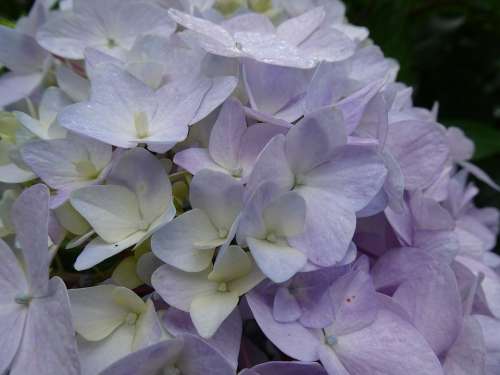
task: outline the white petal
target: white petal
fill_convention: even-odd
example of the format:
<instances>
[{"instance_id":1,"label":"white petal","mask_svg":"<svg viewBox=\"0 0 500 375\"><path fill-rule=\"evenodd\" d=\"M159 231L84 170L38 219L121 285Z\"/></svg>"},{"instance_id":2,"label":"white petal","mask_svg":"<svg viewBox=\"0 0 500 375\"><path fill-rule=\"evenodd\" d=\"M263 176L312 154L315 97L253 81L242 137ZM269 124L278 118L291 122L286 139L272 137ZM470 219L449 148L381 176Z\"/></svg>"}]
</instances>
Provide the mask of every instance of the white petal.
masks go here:
<instances>
[{"instance_id":1,"label":"white petal","mask_svg":"<svg viewBox=\"0 0 500 375\"><path fill-rule=\"evenodd\" d=\"M108 243L122 241L140 229L142 220L136 195L130 190L125 187L116 185L107 185L105 186L91 186L80 189L72 193L71 198L71 203L74 207L89 223L98 234Z\"/></svg>"},{"instance_id":2,"label":"white petal","mask_svg":"<svg viewBox=\"0 0 500 375\"><path fill-rule=\"evenodd\" d=\"M94 375L98 374L113 363L126 356L132 352L132 345L135 329L134 325L123 324L110 335L103 340L95 342L86 340L78 336L78 347L82 370L82 375Z\"/></svg>"},{"instance_id":3,"label":"white petal","mask_svg":"<svg viewBox=\"0 0 500 375\"><path fill-rule=\"evenodd\" d=\"M202 295L210 294L216 291L217 287L217 283L212 282L208 280L208 276L210 269L201 272L193 273L189 273L178 270L168 265L163 265L154 272L152 276L152 284L155 289L166 302L179 309L188 312L191 304L195 297Z\"/></svg>"},{"instance_id":4,"label":"white petal","mask_svg":"<svg viewBox=\"0 0 500 375\"><path fill-rule=\"evenodd\" d=\"M263 273L272 280L277 283L283 282L289 279L303 268L307 262L307 257L302 253L296 249L284 244L277 244L253 238L246 238L251 252L257 264Z\"/></svg>"},{"instance_id":5,"label":"white petal","mask_svg":"<svg viewBox=\"0 0 500 375\"><path fill-rule=\"evenodd\" d=\"M268 232L272 232L276 235L285 237L298 235L302 233L304 229L306 214L306 205L304 199L298 194L294 192L287 192L275 200L267 207L263 211L263 218Z\"/></svg>"},{"instance_id":6,"label":"white petal","mask_svg":"<svg viewBox=\"0 0 500 375\"><path fill-rule=\"evenodd\" d=\"M213 241L219 239L219 235L217 230L213 225L207 215L202 211L198 209L194 209L179 216L159 230L153 235L151 244L153 252L164 262L185 271L192 272L202 271L210 264L213 254L213 249L212 244L218 245ZM208 243L209 246L205 248Z\"/></svg>"},{"instance_id":7,"label":"white petal","mask_svg":"<svg viewBox=\"0 0 500 375\"><path fill-rule=\"evenodd\" d=\"M241 183L230 176L225 174L209 170L204 170L195 175L190 186L190 200L192 207L201 209L206 213L211 220L213 224L218 230L222 230L228 232L243 206L243 187Z\"/></svg>"},{"instance_id":8,"label":"white petal","mask_svg":"<svg viewBox=\"0 0 500 375\"><path fill-rule=\"evenodd\" d=\"M125 186L136 195L142 221L148 225L161 216L166 210L175 212L170 181L164 168L161 162L149 152L142 148L138 148L126 152L118 161L113 168L107 179L107 183Z\"/></svg>"},{"instance_id":9,"label":"white petal","mask_svg":"<svg viewBox=\"0 0 500 375\"><path fill-rule=\"evenodd\" d=\"M86 245L83 251L79 255L74 264L74 268L79 271L88 269L113 256L134 245L144 237L144 232L136 232L122 240L114 243L110 243L103 241L100 237L96 238Z\"/></svg>"},{"instance_id":10,"label":"white petal","mask_svg":"<svg viewBox=\"0 0 500 375\"><path fill-rule=\"evenodd\" d=\"M90 341L98 341L103 339L109 335L119 326L123 323L128 312L124 306L117 304L114 300L113 295L116 287L112 285L101 285L93 287L76 289L70 289L69 292L73 322L76 331L86 339Z\"/></svg>"},{"instance_id":11,"label":"white petal","mask_svg":"<svg viewBox=\"0 0 500 375\"><path fill-rule=\"evenodd\" d=\"M213 336L219 327L235 308L238 302L238 295L233 292L217 292L195 297L192 302L189 310L192 321L201 337L207 338Z\"/></svg>"}]
</instances>

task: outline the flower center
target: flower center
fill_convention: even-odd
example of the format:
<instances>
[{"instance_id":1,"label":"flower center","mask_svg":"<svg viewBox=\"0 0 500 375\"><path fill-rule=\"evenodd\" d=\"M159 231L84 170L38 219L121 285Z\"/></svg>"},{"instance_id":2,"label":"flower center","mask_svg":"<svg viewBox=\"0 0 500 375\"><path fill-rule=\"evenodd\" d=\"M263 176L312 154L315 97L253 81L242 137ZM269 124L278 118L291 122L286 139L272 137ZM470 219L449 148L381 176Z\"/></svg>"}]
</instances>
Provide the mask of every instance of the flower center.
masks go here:
<instances>
[{"instance_id":1,"label":"flower center","mask_svg":"<svg viewBox=\"0 0 500 375\"><path fill-rule=\"evenodd\" d=\"M115 40L116 39L110 38L108 38L107 41L107 47L111 49L117 47L118 45Z\"/></svg>"},{"instance_id":2,"label":"flower center","mask_svg":"<svg viewBox=\"0 0 500 375\"><path fill-rule=\"evenodd\" d=\"M299 187L305 185L305 177L301 175L295 175L294 178L294 188Z\"/></svg>"},{"instance_id":3,"label":"flower center","mask_svg":"<svg viewBox=\"0 0 500 375\"><path fill-rule=\"evenodd\" d=\"M180 369L175 366L168 366L163 370L162 375L181 375L182 373Z\"/></svg>"},{"instance_id":4,"label":"flower center","mask_svg":"<svg viewBox=\"0 0 500 375\"><path fill-rule=\"evenodd\" d=\"M224 228L219 228L218 233L219 238L222 239L226 238L228 234L228 230Z\"/></svg>"},{"instance_id":5,"label":"flower center","mask_svg":"<svg viewBox=\"0 0 500 375\"><path fill-rule=\"evenodd\" d=\"M227 284L228 283L222 282L218 285L218 291L224 293L224 292L228 292L229 290Z\"/></svg>"},{"instance_id":6,"label":"flower center","mask_svg":"<svg viewBox=\"0 0 500 375\"><path fill-rule=\"evenodd\" d=\"M24 295L19 295L14 298L16 299L14 299L17 304L24 305L29 305L33 297L32 296L27 294L22 294Z\"/></svg>"},{"instance_id":7,"label":"flower center","mask_svg":"<svg viewBox=\"0 0 500 375\"><path fill-rule=\"evenodd\" d=\"M330 335L326 337L326 342L329 346L333 347L334 346L338 343L338 339L337 337L333 335Z\"/></svg>"},{"instance_id":8,"label":"flower center","mask_svg":"<svg viewBox=\"0 0 500 375\"><path fill-rule=\"evenodd\" d=\"M242 168L238 168L231 170L230 173L232 177L239 178L242 176L243 170Z\"/></svg>"},{"instance_id":9,"label":"flower center","mask_svg":"<svg viewBox=\"0 0 500 375\"><path fill-rule=\"evenodd\" d=\"M137 136L140 140L149 136L149 132L148 119L146 113L143 111L140 112L134 114L134 123L136 131Z\"/></svg>"},{"instance_id":10,"label":"flower center","mask_svg":"<svg viewBox=\"0 0 500 375\"><path fill-rule=\"evenodd\" d=\"M267 234L266 239L267 241L273 243L277 242L278 239L275 233L272 232Z\"/></svg>"},{"instance_id":11,"label":"flower center","mask_svg":"<svg viewBox=\"0 0 500 375\"><path fill-rule=\"evenodd\" d=\"M83 160L81 161L75 162L74 165L78 174L82 177L86 178L87 179L92 179L97 177L98 173L98 171L94 164L89 160Z\"/></svg>"},{"instance_id":12,"label":"flower center","mask_svg":"<svg viewBox=\"0 0 500 375\"><path fill-rule=\"evenodd\" d=\"M129 325L134 325L136 322L138 318L138 315L135 313L129 312L131 313L128 313L125 319L125 323Z\"/></svg>"}]
</instances>

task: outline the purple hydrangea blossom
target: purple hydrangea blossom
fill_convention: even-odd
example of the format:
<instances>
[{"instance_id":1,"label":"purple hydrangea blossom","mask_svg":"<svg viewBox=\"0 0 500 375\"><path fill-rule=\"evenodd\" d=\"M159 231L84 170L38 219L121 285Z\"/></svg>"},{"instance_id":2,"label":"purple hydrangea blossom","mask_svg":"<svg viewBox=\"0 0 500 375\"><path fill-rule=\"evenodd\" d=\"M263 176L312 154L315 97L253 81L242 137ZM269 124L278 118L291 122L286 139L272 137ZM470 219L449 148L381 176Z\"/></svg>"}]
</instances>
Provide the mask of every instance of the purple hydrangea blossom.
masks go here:
<instances>
[{"instance_id":1,"label":"purple hydrangea blossom","mask_svg":"<svg viewBox=\"0 0 500 375\"><path fill-rule=\"evenodd\" d=\"M460 129L439 124L438 104L431 109L415 107L411 88L395 80L400 66L369 41L367 29L349 24L340 0L228 0L79 0L58 2L37 0L31 11L12 29L0 26L0 63L9 70L0 80L0 170L0 372L15 375L55 374L284 375L497 375L500 371L500 257L494 253L500 215L496 208L475 206L478 187L467 178L471 175L498 191L500 187L471 161L475 146Z\"/></svg>"}]
</instances>

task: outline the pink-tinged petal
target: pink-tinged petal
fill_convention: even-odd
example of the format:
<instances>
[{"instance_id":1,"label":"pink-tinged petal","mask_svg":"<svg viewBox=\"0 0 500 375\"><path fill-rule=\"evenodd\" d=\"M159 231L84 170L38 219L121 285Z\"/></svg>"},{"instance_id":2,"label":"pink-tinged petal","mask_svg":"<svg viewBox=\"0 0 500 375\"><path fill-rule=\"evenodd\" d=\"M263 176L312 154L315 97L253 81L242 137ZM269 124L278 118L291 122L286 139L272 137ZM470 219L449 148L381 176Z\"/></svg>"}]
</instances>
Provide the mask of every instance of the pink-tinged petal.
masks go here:
<instances>
[{"instance_id":1,"label":"pink-tinged petal","mask_svg":"<svg viewBox=\"0 0 500 375\"><path fill-rule=\"evenodd\" d=\"M338 147L346 144L347 138L342 117L339 111L328 108L307 115L298 123L289 130L286 139L286 155L292 169L295 174L303 174L307 172L311 169L329 160L332 156Z\"/></svg>"},{"instance_id":2,"label":"pink-tinged petal","mask_svg":"<svg viewBox=\"0 0 500 375\"><path fill-rule=\"evenodd\" d=\"M242 48L243 56L247 56L253 58L258 61L273 65L293 67L295 68L308 69L312 68L316 65L316 61L306 53L302 53L298 48L283 40L274 34L264 34L256 32L238 32L234 34L234 39Z\"/></svg>"},{"instance_id":3,"label":"pink-tinged petal","mask_svg":"<svg viewBox=\"0 0 500 375\"><path fill-rule=\"evenodd\" d=\"M47 50L56 55L65 57L71 59L83 59L85 46L105 46L106 38L97 18L86 17L73 13L65 14L61 13L52 18L39 29L36 36L38 43Z\"/></svg>"},{"instance_id":4,"label":"pink-tinged petal","mask_svg":"<svg viewBox=\"0 0 500 375\"><path fill-rule=\"evenodd\" d=\"M449 155L449 148L445 133L442 127L438 124L430 122L411 120L390 123L386 144L386 148L394 157L399 163L405 179L405 186L406 190L412 190L425 187L431 184L434 179L439 175Z\"/></svg>"},{"instance_id":5,"label":"pink-tinged petal","mask_svg":"<svg viewBox=\"0 0 500 375\"><path fill-rule=\"evenodd\" d=\"M10 70L19 74L24 74L33 73L39 71L41 72L44 67L44 64L49 55L44 49L40 47L34 38L19 31L5 26L0 26L0 40L2 40L2 44L0 46L0 63L6 66Z\"/></svg>"},{"instance_id":6,"label":"pink-tinged petal","mask_svg":"<svg viewBox=\"0 0 500 375\"><path fill-rule=\"evenodd\" d=\"M351 134L357 128L361 121L370 102L381 89L384 85L384 81L376 81L369 84L335 104L335 105L342 113L344 118L347 134Z\"/></svg>"},{"instance_id":7,"label":"pink-tinged petal","mask_svg":"<svg viewBox=\"0 0 500 375\"><path fill-rule=\"evenodd\" d=\"M227 171L215 162L211 157L207 149L201 148L190 148L177 153L174 157L174 163L180 166L188 171L194 175L200 171L206 169L227 173Z\"/></svg>"},{"instance_id":8,"label":"pink-tinged petal","mask_svg":"<svg viewBox=\"0 0 500 375\"><path fill-rule=\"evenodd\" d=\"M339 30L329 27L320 27L298 46L300 54L312 59L317 63L322 61L333 62L344 60L352 56L356 48L356 44L349 37Z\"/></svg>"},{"instance_id":9,"label":"pink-tinged petal","mask_svg":"<svg viewBox=\"0 0 500 375\"><path fill-rule=\"evenodd\" d=\"M497 333L500 326L500 320L484 315L473 315L471 318L476 321L479 325L481 329L484 342L486 349L491 352L500 350L500 338Z\"/></svg>"},{"instance_id":10,"label":"pink-tinged petal","mask_svg":"<svg viewBox=\"0 0 500 375\"><path fill-rule=\"evenodd\" d=\"M361 270L357 270L341 277L334 282L329 293L331 295L335 318L333 324L327 328L337 336L348 334L361 329L371 324L376 319L378 304L374 286L371 278L369 274Z\"/></svg>"},{"instance_id":11,"label":"pink-tinged petal","mask_svg":"<svg viewBox=\"0 0 500 375\"><path fill-rule=\"evenodd\" d=\"M417 375L443 375L443 371L438 359L425 340L411 324L405 321L395 314L387 310L379 310L376 320L372 324L361 330L338 337L337 343L332 347L342 363L351 375L363 375L373 373L380 373L386 375L412 374Z\"/></svg>"},{"instance_id":12,"label":"pink-tinged petal","mask_svg":"<svg viewBox=\"0 0 500 375\"><path fill-rule=\"evenodd\" d=\"M464 317L463 326L459 335L451 348L447 352L443 362L443 368L446 375L481 375L485 374L486 349L481 326L475 317Z\"/></svg>"},{"instance_id":13,"label":"pink-tinged petal","mask_svg":"<svg viewBox=\"0 0 500 375\"><path fill-rule=\"evenodd\" d=\"M325 17L325 11L323 7L316 7L301 15L287 20L280 24L277 29L277 35L288 42L293 45L298 45L309 37L322 23Z\"/></svg>"},{"instance_id":14,"label":"pink-tinged petal","mask_svg":"<svg viewBox=\"0 0 500 375\"><path fill-rule=\"evenodd\" d=\"M444 208L436 201L430 198L425 197L421 192L417 191L410 196L409 204L414 221L415 228L421 230L452 230L455 224L453 219L448 211Z\"/></svg>"},{"instance_id":15,"label":"pink-tinged petal","mask_svg":"<svg viewBox=\"0 0 500 375\"><path fill-rule=\"evenodd\" d=\"M246 296L247 301L258 324L268 338L284 353L293 358L304 361L315 361L318 359L317 348L320 343L320 331L307 329L297 322L289 323L280 323L275 320L272 314L272 299L262 295L254 291Z\"/></svg>"},{"instance_id":16,"label":"pink-tinged petal","mask_svg":"<svg viewBox=\"0 0 500 375\"><path fill-rule=\"evenodd\" d=\"M222 26L231 33L234 33L240 31L254 31L264 33L273 33L275 30L275 28L269 17L262 14L254 13L244 13L242 14L237 14L232 17L221 22L221 26Z\"/></svg>"},{"instance_id":17,"label":"pink-tinged petal","mask_svg":"<svg viewBox=\"0 0 500 375\"><path fill-rule=\"evenodd\" d=\"M241 145L242 137L245 132L247 127L243 108L240 102L236 99L230 99L225 102L211 131L209 143L209 153L213 160L221 166L230 171L235 171L240 167L238 157Z\"/></svg>"},{"instance_id":18,"label":"pink-tinged petal","mask_svg":"<svg viewBox=\"0 0 500 375\"><path fill-rule=\"evenodd\" d=\"M239 152L239 162L243 172L243 178L248 177L252 170L259 154L271 139L278 134L286 134L287 128L270 124L265 123L261 124L256 124L248 127L243 135Z\"/></svg>"},{"instance_id":19,"label":"pink-tinged petal","mask_svg":"<svg viewBox=\"0 0 500 375\"><path fill-rule=\"evenodd\" d=\"M387 175L387 170L384 165L383 161L375 149L369 147L355 146L348 146L337 149L331 156L330 160L307 173L305 176L305 185L323 190L329 193L346 208L348 207L355 211L362 209L373 199L383 186Z\"/></svg>"},{"instance_id":20,"label":"pink-tinged petal","mask_svg":"<svg viewBox=\"0 0 500 375\"><path fill-rule=\"evenodd\" d=\"M304 95L311 73L306 70L269 65L248 59L243 62L243 77L247 94L249 97L251 107L255 110L271 116L277 115L281 111L285 111L289 105L295 102L295 106L300 104L298 98ZM289 111L291 116L278 116L278 118L288 121L294 121L302 115L300 109L293 111Z\"/></svg>"},{"instance_id":21,"label":"pink-tinged petal","mask_svg":"<svg viewBox=\"0 0 500 375\"><path fill-rule=\"evenodd\" d=\"M463 161L470 160L473 156L475 150L475 146L473 142L468 138L460 128L453 127L449 127L446 131L450 147L450 155L454 161L458 162Z\"/></svg>"},{"instance_id":22,"label":"pink-tinged petal","mask_svg":"<svg viewBox=\"0 0 500 375\"><path fill-rule=\"evenodd\" d=\"M16 231L16 238L23 251L23 257L25 264L31 291L36 296L41 295L45 295L48 287L50 258L48 248L48 234L49 212L48 204L49 200L49 192L47 187L42 184L37 184L25 190L18 198L14 204L12 211L13 221Z\"/></svg>"},{"instance_id":23,"label":"pink-tinged petal","mask_svg":"<svg viewBox=\"0 0 500 375\"><path fill-rule=\"evenodd\" d=\"M230 96L232 92L236 89L238 82L237 78L232 76L224 76L222 77L216 77L211 79L211 85L201 101L200 105L190 123L193 124L205 118Z\"/></svg>"},{"instance_id":24,"label":"pink-tinged petal","mask_svg":"<svg viewBox=\"0 0 500 375\"><path fill-rule=\"evenodd\" d=\"M326 192L322 189L307 187L302 187L296 191L303 197L306 202L306 221L304 233L289 239L290 244L300 250L304 251L310 261L316 265L325 266L329 266L334 265L342 260L347 252L353 236L356 224L355 213L338 202L336 196Z\"/></svg>"},{"instance_id":25,"label":"pink-tinged petal","mask_svg":"<svg viewBox=\"0 0 500 375\"><path fill-rule=\"evenodd\" d=\"M238 309L235 309L222 324L214 335L210 339L199 338L215 349L236 369L238 365L238 355L240 350L240 346L242 330L242 320ZM163 314L163 321L169 333L175 336L186 334L198 334L188 313L172 307Z\"/></svg>"},{"instance_id":26,"label":"pink-tinged petal","mask_svg":"<svg viewBox=\"0 0 500 375\"><path fill-rule=\"evenodd\" d=\"M413 220L409 206L404 200L402 206L400 210L395 210L390 206L386 208L384 212L387 220L401 244L411 246L413 242Z\"/></svg>"},{"instance_id":27,"label":"pink-tinged petal","mask_svg":"<svg viewBox=\"0 0 500 375\"><path fill-rule=\"evenodd\" d=\"M484 277L480 285L480 289L477 297L479 305L483 307L493 316L500 319L500 276L493 270L477 260L466 256L457 256L456 261L463 265L477 277L482 273Z\"/></svg>"},{"instance_id":28,"label":"pink-tinged petal","mask_svg":"<svg viewBox=\"0 0 500 375\"><path fill-rule=\"evenodd\" d=\"M285 137L282 135L278 135L273 137L261 152L248 179L247 191L251 194L264 182L270 181L276 184L285 190L291 189L294 184L294 177L286 157L285 150Z\"/></svg>"},{"instance_id":29,"label":"pink-tinged petal","mask_svg":"<svg viewBox=\"0 0 500 375\"><path fill-rule=\"evenodd\" d=\"M342 95L350 92L356 88L351 81L345 79L349 74L348 66L345 64L339 64L323 62L316 68L306 94L304 106L306 113L313 112L319 109L332 106L341 99Z\"/></svg>"},{"instance_id":30,"label":"pink-tinged petal","mask_svg":"<svg viewBox=\"0 0 500 375\"><path fill-rule=\"evenodd\" d=\"M266 123L274 125L279 127L283 127L285 131L292 127L292 124L284 120L262 112L253 109L248 107L244 107L245 113L248 117L258 122Z\"/></svg>"},{"instance_id":31,"label":"pink-tinged petal","mask_svg":"<svg viewBox=\"0 0 500 375\"><path fill-rule=\"evenodd\" d=\"M184 27L194 34L192 37L200 46L208 52L218 55L230 57L234 57L238 56L240 52L236 49L234 40L229 32L222 27L216 24L206 20L192 16L174 9L170 9L169 12L170 17L176 22Z\"/></svg>"},{"instance_id":32,"label":"pink-tinged petal","mask_svg":"<svg viewBox=\"0 0 500 375\"><path fill-rule=\"evenodd\" d=\"M43 78L43 73L38 72L27 74L19 74L12 72L8 72L0 76L0 106L2 107L16 102L22 99L29 97L42 82Z\"/></svg>"},{"instance_id":33,"label":"pink-tinged petal","mask_svg":"<svg viewBox=\"0 0 500 375\"><path fill-rule=\"evenodd\" d=\"M464 161L463 160L460 164L461 166L475 177L497 191L500 191L500 186L494 181L482 170L476 166L468 162Z\"/></svg>"},{"instance_id":34,"label":"pink-tinged petal","mask_svg":"<svg viewBox=\"0 0 500 375\"><path fill-rule=\"evenodd\" d=\"M428 231L424 230L425 231L417 231L414 233L413 244L414 247L418 248L436 258L439 259L448 264L452 262L456 255L459 253L460 247L457 233L453 231L443 230Z\"/></svg>"},{"instance_id":35,"label":"pink-tinged petal","mask_svg":"<svg viewBox=\"0 0 500 375\"><path fill-rule=\"evenodd\" d=\"M462 303L455 276L450 267L442 265L437 272L426 272L420 276L410 278L397 289L393 297L407 312L413 325L425 338L436 354L440 355L450 348L460 332L463 318L462 309Z\"/></svg>"},{"instance_id":36,"label":"pink-tinged petal","mask_svg":"<svg viewBox=\"0 0 500 375\"><path fill-rule=\"evenodd\" d=\"M90 83L88 79L84 78L80 75L74 71L64 65L57 66L56 73L57 83L63 92L67 95L75 102L87 101L89 99L90 89Z\"/></svg>"},{"instance_id":37,"label":"pink-tinged petal","mask_svg":"<svg viewBox=\"0 0 500 375\"><path fill-rule=\"evenodd\" d=\"M145 3L137 4L133 2L124 3L116 9L114 14L113 33L118 44L123 48L130 49L137 38L143 35L156 35L164 37L168 37L175 32L176 28L175 22L169 16L167 10L153 3ZM103 12L99 8L98 12Z\"/></svg>"},{"instance_id":38,"label":"pink-tinged petal","mask_svg":"<svg viewBox=\"0 0 500 375\"><path fill-rule=\"evenodd\" d=\"M76 344L74 331L71 320L70 307L66 288L63 281L57 277L52 279L49 284L49 295L44 297L31 300L23 337L20 348L10 372L13 375L35 374L50 375L62 371L69 375L80 375L80 364Z\"/></svg>"}]
</instances>

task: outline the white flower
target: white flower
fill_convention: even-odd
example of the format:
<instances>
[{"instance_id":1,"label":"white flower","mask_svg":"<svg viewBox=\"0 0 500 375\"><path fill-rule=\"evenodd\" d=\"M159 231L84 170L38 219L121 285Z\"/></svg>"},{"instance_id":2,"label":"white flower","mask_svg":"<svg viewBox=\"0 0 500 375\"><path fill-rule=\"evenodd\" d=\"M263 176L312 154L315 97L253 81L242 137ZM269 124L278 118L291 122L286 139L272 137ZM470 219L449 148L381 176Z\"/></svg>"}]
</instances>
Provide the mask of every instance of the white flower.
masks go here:
<instances>
[{"instance_id":1,"label":"white flower","mask_svg":"<svg viewBox=\"0 0 500 375\"><path fill-rule=\"evenodd\" d=\"M41 46L56 55L72 59L83 59L85 48L90 47L99 48L109 53L118 55L131 48L137 37L146 34L168 36L175 31L175 25L169 18L166 10L149 2L128 0L75 0L71 11L61 12L50 19L37 33L37 39Z\"/></svg>"},{"instance_id":2,"label":"white flower","mask_svg":"<svg viewBox=\"0 0 500 375\"><path fill-rule=\"evenodd\" d=\"M250 254L245 252L238 246L230 246L221 248L214 265L201 272L193 273L184 272L167 265L161 267L152 275L152 284L166 302L181 310L189 312L194 325L202 337L212 337L219 327L238 304L239 297L254 287L265 278L255 265Z\"/></svg>"},{"instance_id":3,"label":"white flower","mask_svg":"<svg viewBox=\"0 0 500 375\"><path fill-rule=\"evenodd\" d=\"M75 191L71 195L71 203L75 208L89 223L99 236L88 244L78 258L74 267L79 270L90 268L102 261L130 247L140 243L146 239L161 226L171 220L175 214L170 181L160 161L147 151L140 148L129 151L123 155L114 167L107 179L107 185L88 186Z\"/></svg>"},{"instance_id":4,"label":"white flower","mask_svg":"<svg viewBox=\"0 0 500 375\"><path fill-rule=\"evenodd\" d=\"M83 375L92 375L97 374L112 363L135 351L156 343L170 337L167 332L163 329L151 300L145 302L132 291L126 288L110 285L102 285L94 287L69 290L72 316L76 332L80 335L78 343Z\"/></svg>"}]
</instances>

